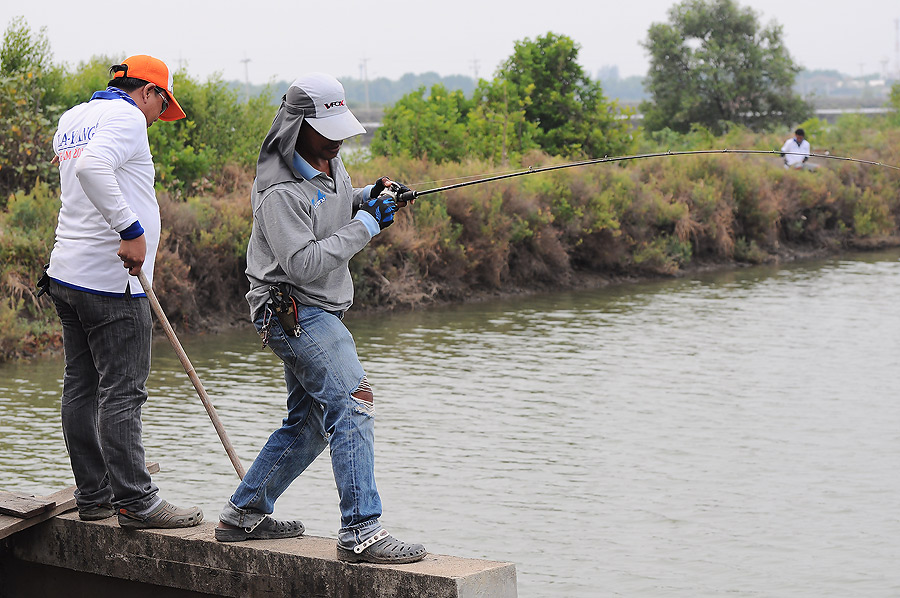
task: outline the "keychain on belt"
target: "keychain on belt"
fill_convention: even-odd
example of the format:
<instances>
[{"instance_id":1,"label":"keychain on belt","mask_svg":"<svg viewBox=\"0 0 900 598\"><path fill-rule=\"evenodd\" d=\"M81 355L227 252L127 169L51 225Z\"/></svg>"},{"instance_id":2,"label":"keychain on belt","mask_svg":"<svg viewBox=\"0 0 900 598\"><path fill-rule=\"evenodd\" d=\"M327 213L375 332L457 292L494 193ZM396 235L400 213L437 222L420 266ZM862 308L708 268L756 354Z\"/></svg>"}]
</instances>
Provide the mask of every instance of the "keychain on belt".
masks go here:
<instances>
[{"instance_id":1,"label":"keychain on belt","mask_svg":"<svg viewBox=\"0 0 900 598\"><path fill-rule=\"evenodd\" d=\"M300 326L296 301L291 295L289 285L274 285L269 287L270 301L266 304L261 332L263 339L263 347L267 346L271 333L271 320L272 316L277 318L285 334L289 336L299 337L302 331Z\"/></svg>"}]
</instances>

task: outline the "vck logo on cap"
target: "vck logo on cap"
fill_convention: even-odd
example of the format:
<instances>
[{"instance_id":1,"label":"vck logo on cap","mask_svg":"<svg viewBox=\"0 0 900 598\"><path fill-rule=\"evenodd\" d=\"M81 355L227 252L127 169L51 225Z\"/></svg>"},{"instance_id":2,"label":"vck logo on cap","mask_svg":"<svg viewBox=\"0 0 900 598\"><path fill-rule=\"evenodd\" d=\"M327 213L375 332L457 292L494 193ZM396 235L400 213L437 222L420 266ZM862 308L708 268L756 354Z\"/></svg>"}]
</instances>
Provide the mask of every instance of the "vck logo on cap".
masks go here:
<instances>
[{"instance_id":1,"label":"vck logo on cap","mask_svg":"<svg viewBox=\"0 0 900 598\"><path fill-rule=\"evenodd\" d=\"M344 100L338 100L340 101L335 101L323 104L326 110L331 108L336 107L344 106L345 102Z\"/></svg>"}]
</instances>

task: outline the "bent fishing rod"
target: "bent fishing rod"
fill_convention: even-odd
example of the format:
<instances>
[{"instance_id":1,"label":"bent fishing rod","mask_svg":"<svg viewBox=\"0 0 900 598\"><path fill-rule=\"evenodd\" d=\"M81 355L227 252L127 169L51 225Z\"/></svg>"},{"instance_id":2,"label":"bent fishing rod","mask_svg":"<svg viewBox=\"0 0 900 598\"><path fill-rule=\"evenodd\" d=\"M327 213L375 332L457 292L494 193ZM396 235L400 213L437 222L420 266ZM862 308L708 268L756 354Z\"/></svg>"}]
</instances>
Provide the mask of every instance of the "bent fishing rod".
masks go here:
<instances>
[{"instance_id":1,"label":"bent fishing rod","mask_svg":"<svg viewBox=\"0 0 900 598\"><path fill-rule=\"evenodd\" d=\"M397 194L396 199L401 205L426 195L479 184L522 176L563 169L604 163L608 163L673 156L712 154L757 154L775 156L794 155L852 162L883 167L900 171L900 166L896 166L885 163L827 154L823 154L792 152L783 152L776 150L720 149L710 150L668 151L633 155L598 158L557 165L535 168L478 179L421 191L411 190Z\"/></svg>"}]
</instances>

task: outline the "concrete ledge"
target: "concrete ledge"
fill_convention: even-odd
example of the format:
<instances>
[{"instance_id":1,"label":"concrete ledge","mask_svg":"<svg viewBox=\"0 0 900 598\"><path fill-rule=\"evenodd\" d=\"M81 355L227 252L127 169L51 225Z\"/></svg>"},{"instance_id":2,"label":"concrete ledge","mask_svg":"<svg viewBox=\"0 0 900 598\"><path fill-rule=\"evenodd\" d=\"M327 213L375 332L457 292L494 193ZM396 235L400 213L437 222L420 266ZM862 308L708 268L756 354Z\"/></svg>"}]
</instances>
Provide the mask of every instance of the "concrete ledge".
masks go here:
<instances>
[{"instance_id":1,"label":"concrete ledge","mask_svg":"<svg viewBox=\"0 0 900 598\"><path fill-rule=\"evenodd\" d=\"M335 558L335 540L311 536L287 540L270 540L223 544L213 540L214 523L208 522L194 528L174 530L122 530L112 518L101 522L82 522L75 513L63 515L7 538L3 558L139 583L215 596L284 598L291 597L386 598L391 597L432 598L513 598L517 595L515 565L507 563L431 554L419 563L392 566L342 563Z\"/></svg>"}]
</instances>

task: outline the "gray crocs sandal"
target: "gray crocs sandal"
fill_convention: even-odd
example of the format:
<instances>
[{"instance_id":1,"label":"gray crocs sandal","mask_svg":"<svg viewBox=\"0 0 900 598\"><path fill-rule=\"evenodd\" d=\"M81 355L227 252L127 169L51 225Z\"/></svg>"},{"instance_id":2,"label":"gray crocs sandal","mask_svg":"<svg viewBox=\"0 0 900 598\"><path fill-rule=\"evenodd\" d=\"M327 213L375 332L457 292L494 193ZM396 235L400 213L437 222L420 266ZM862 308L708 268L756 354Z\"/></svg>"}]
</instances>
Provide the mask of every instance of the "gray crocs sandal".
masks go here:
<instances>
[{"instance_id":1,"label":"gray crocs sandal","mask_svg":"<svg viewBox=\"0 0 900 598\"><path fill-rule=\"evenodd\" d=\"M92 506L84 507L79 506L78 509L79 518L84 521L98 521L112 517L117 514L115 509L110 503L101 503Z\"/></svg>"},{"instance_id":2,"label":"gray crocs sandal","mask_svg":"<svg viewBox=\"0 0 900 598\"><path fill-rule=\"evenodd\" d=\"M121 507L118 512L118 525L123 528L138 529L152 528L165 529L191 527L198 525L204 519L201 509L195 506L184 508L179 508L164 500L151 512L145 515L139 515Z\"/></svg>"},{"instance_id":3,"label":"gray crocs sandal","mask_svg":"<svg viewBox=\"0 0 900 598\"><path fill-rule=\"evenodd\" d=\"M222 542L233 542L257 539L280 539L297 537L305 533L305 526L299 521L282 521L266 516L254 527L243 528L239 527L235 528L215 528L215 540Z\"/></svg>"},{"instance_id":4,"label":"gray crocs sandal","mask_svg":"<svg viewBox=\"0 0 900 598\"><path fill-rule=\"evenodd\" d=\"M349 563L363 562L381 564L402 564L420 561L426 556L427 552L423 545L406 543L396 539L386 530L382 529L372 537L351 549L337 545L337 559Z\"/></svg>"}]
</instances>

